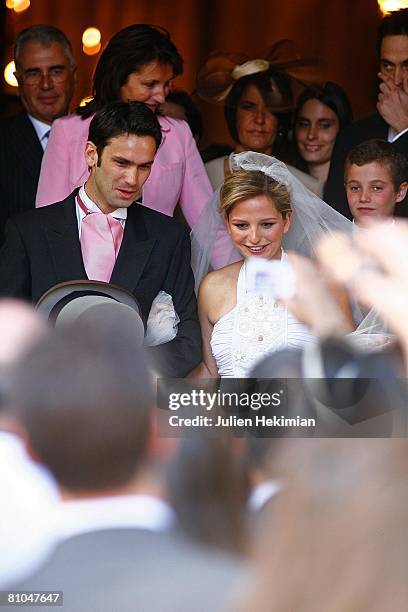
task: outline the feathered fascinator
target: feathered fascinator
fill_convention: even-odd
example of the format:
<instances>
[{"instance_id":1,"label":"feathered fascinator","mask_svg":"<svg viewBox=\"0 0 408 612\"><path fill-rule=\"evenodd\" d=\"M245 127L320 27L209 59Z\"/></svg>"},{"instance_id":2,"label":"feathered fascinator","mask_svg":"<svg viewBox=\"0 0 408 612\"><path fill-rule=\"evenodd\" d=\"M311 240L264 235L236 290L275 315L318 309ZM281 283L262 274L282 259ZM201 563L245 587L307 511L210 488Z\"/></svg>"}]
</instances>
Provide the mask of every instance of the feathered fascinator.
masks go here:
<instances>
[{"instance_id":1,"label":"feathered fascinator","mask_svg":"<svg viewBox=\"0 0 408 612\"><path fill-rule=\"evenodd\" d=\"M221 51L214 51L208 58L198 74L197 81L197 93L203 100L213 103L219 102L225 99L235 83L242 78L251 75L268 71L271 78L272 104L275 110L289 110L291 105L273 80L273 75L282 75L291 82L292 87L297 84L302 88L309 83L319 80L317 73L318 60L314 58L302 58L292 40L280 40L270 47L264 59L249 59L246 55L228 54Z\"/></svg>"}]
</instances>

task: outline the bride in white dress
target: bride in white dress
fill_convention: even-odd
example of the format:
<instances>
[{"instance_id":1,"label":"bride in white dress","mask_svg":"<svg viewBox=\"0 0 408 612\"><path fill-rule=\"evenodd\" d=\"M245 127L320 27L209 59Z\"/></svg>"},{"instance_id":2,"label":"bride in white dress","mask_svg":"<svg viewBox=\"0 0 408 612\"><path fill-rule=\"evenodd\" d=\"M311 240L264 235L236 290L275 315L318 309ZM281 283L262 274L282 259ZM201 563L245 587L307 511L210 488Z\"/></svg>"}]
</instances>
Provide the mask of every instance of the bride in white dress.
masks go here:
<instances>
[{"instance_id":1,"label":"bride in white dress","mask_svg":"<svg viewBox=\"0 0 408 612\"><path fill-rule=\"evenodd\" d=\"M274 178L261 170L247 170L239 169L226 179L220 193L220 211L223 215L232 244L244 260L237 261L221 269L209 273L201 283L198 300L203 342L203 363L196 374L201 376L242 378L248 376L254 364L267 354L287 346L300 347L315 340L309 330L292 316L285 305L267 295L249 290L246 261L247 257L260 257L272 260L284 261L287 257L282 248L282 241L291 226L292 216L290 187L285 182L285 167L278 163L273 172L277 177L281 171L281 179ZM267 158L271 167L273 158Z\"/></svg>"},{"instance_id":2,"label":"bride in white dress","mask_svg":"<svg viewBox=\"0 0 408 612\"><path fill-rule=\"evenodd\" d=\"M192 264L197 283L202 279L199 290L198 303L203 343L203 362L191 373L189 377L247 377L255 363L267 354L287 346L300 347L314 341L311 332L291 315L285 305L267 295L254 293L248 284L246 259L251 256L286 262L286 254L283 248L314 258L316 246L324 235L340 232L351 235L354 228L353 224L307 189L290 173L285 165L275 158L253 151L232 155L233 173L226 179L221 189L216 191L192 232ZM348 338L366 351L389 341L382 319L372 310L364 317L357 303L353 301L351 307L346 291L336 291L334 297L351 329L358 325L355 331L348 334ZM229 239L223 241L222 257L228 265L207 274L218 254L222 233Z\"/></svg>"}]
</instances>

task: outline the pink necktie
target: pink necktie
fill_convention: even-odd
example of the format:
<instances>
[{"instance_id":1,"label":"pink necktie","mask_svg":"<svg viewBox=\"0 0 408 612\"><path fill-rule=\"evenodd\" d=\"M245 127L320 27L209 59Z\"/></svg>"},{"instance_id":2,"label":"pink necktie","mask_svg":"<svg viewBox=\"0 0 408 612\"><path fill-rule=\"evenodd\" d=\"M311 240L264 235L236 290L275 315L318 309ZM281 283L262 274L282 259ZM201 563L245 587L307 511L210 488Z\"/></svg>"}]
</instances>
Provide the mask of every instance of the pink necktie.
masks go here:
<instances>
[{"instance_id":1,"label":"pink necktie","mask_svg":"<svg viewBox=\"0 0 408 612\"><path fill-rule=\"evenodd\" d=\"M82 220L80 242L84 266L89 280L96 280L105 282L109 282L121 244L124 230L119 220L108 214L87 210L78 193L77 198L78 205L87 214Z\"/></svg>"}]
</instances>

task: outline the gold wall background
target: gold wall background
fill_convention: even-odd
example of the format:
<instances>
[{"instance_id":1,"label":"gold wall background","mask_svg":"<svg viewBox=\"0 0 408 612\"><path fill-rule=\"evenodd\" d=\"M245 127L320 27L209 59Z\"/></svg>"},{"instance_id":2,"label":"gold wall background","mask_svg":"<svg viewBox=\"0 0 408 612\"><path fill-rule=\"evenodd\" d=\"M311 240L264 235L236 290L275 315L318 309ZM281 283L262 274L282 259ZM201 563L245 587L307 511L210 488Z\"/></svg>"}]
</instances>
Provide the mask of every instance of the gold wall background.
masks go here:
<instances>
[{"instance_id":1,"label":"gold wall background","mask_svg":"<svg viewBox=\"0 0 408 612\"><path fill-rule=\"evenodd\" d=\"M5 50L4 65L11 59L14 39L17 31L36 23L49 23L62 29L71 40L78 68L77 89L74 104L90 92L91 75L98 56L87 56L83 54L81 38L85 28L92 26L99 28L102 34L102 45L106 43L111 35L126 25L138 22L158 24L168 29L185 60L185 73L175 81L175 86L190 91L194 90L196 73L208 53L216 48L231 52L242 52L257 57L276 40L286 37L295 40L305 55L321 57L325 65L321 78L336 81L345 88L349 95L357 118L372 112L375 107L377 66L375 48L375 35L381 17L376 0L259 0L255 2L244 0L105 0L31 0L31 6L19 15L8 9L5 16ZM200 103L205 127L202 147L211 142L228 142L229 138L224 125L222 107ZM10 93L14 90L3 83L3 91Z\"/></svg>"}]
</instances>

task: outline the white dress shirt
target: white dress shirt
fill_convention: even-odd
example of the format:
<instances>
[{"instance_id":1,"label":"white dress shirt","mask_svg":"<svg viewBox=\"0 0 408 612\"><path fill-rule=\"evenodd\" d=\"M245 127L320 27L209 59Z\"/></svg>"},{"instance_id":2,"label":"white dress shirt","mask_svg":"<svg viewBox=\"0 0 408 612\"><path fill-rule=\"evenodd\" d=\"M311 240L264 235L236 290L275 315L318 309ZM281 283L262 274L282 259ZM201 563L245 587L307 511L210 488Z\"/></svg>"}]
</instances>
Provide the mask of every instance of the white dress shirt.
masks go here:
<instances>
[{"instance_id":1,"label":"white dress shirt","mask_svg":"<svg viewBox=\"0 0 408 612\"><path fill-rule=\"evenodd\" d=\"M388 142L392 143L399 139L400 137L408 131L408 128L405 129L399 133L395 132L395 130L390 126L388 131L388 135L387 138Z\"/></svg>"},{"instance_id":2,"label":"white dress shirt","mask_svg":"<svg viewBox=\"0 0 408 612\"><path fill-rule=\"evenodd\" d=\"M352 220L353 227L352 229L352 233L358 232L362 232L366 231L370 229L370 227L367 228L356 223L354 217ZM378 218L378 217L374 220L379 221L383 222L384 224L387 220L388 222L389 227L395 226L395 219L392 215L392 217L388 217Z\"/></svg>"},{"instance_id":3,"label":"white dress shirt","mask_svg":"<svg viewBox=\"0 0 408 612\"><path fill-rule=\"evenodd\" d=\"M247 504L248 508L250 512L259 512L271 498L281 491L282 487L277 481L269 479L262 482L255 486L252 490L249 497Z\"/></svg>"},{"instance_id":4,"label":"white dress shirt","mask_svg":"<svg viewBox=\"0 0 408 612\"><path fill-rule=\"evenodd\" d=\"M100 208L91 200L87 194L83 185L79 191L79 195L82 201L86 208L90 211L101 212ZM119 220L124 230L127 217L127 208L117 208L113 213L109 213L111 216ZM82 220L86 215L86 214L79 205L76 198L76 210L77 222L78 226L79 238L81 237L81 230Z\"/></svg>"},{"instance_id":5,"label":"white dress shirt","mask_svg":"<svg viewBox=\"0 0 408 612\"><path fill-rule=\"evenodd\" d=\"M35 118L28 114L28 116L37 134L39 140L44 151L48 142L48 138L51 130L51 126Z\"/></svg>"},{"instance_id":6,"label":"white dress shirt","mask_svg":"<svg viewBox=\"0 0 408 612\"><path fill-rule=\"evenodd\" d=\"M46 469L30 460L20 439L12 433L0 431L0 496L1 500L0 541L0 587L11 582L17 581L33 571L48 556L52 543L49 526L58 503L58 493L56 484Z\"/></svg>"},{"instance_id":7,"label":"white dress shirt","mask_svg":"<svg viewBox=\"0 0 408 612\"><path fill-rule=\"evenodd\" d=\"M148 495L123 495L115 496L91 498L80 500L61 502L57 511L54 531L57 542L73 536L92 531L122 528L136 528L154 531L164 531L169 529L176 523L175 514L168 504L159 498Z\"/></svg>"}]
</instances>

